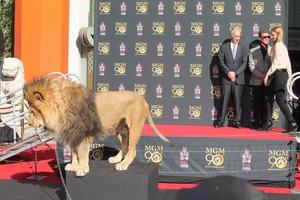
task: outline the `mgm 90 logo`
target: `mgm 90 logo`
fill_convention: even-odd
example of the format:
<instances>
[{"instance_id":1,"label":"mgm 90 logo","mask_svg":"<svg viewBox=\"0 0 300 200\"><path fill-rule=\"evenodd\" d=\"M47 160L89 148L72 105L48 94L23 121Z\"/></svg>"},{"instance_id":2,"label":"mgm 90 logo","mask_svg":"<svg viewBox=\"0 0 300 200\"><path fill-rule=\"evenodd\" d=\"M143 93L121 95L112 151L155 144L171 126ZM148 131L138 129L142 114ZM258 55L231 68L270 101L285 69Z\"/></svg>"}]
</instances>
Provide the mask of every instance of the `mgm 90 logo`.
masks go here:
<instances>
[{"instance_id":1,"label":"mgm 90 logo","mask_svg":"<svg viewBox=\"0 0 300 200\"><path fill-rule=\"evenodd\" d=\"M186 12L186 1L174 1L174 7L173 5L174 13L175 14L185 14Z\"/></svg>"},{"instance_id":2,"label":"mgm 90 logo","mask_svg":"<svg viewBox=\"0 0 300 200\"><path fill-rule=\"evenodd\" d=\"M98 45L98 49L99 55L109 55L110 47L110 42L99 42Z\"/></svg>"},{"instance_id":3,"label":"mgm 90 logo","mask_svg":"<svg viewBox=\"0 0 300 200\"><path fill-rule=\"evenodd\" d=\"M147 42L136 42L135 45L135 54L138 55L147 55Z\"/></svg>"},{"instance_id":4,"label":"mgm 90 logo","mask_svg":"<svg viewBox=\"0 0 300 200\"><path fill-rule=\"evenodd\" d=\"M203 33L203 22L191 22L191 35L202 35Z\"/></svg>"},{"instance_id":5,"label":"mgm 90 logo","mask_svg":"<svg viewBox=\"0 0 300 200\"><path fill-rule=\"evenodd\" d=\"M165 28L163 27L165 26L164 22L153 22L152 28L153 32L152 34L155 35L163 35L164 33Z\"/></svg>"},{"instance_id":6,"label":"mgm 90 logo","mask_svg":"<svg viewBox=\"0 0 300 200\"><path fill-rule=\"evenodd\" d=\"M272 28L277 27L281 27L282 29L282 23L269 23L269 30L270 32Z\"/></svg>"},{"instance_id":7,"label":"mgm 90 logo","mask_svg":"<svg viewBox=\"0 0 300 200\"><path fill-rule=\"evenodd\" d=\"M163 159L163 146L153 145L145 145L145 151L144 156L147 161L147 163L151 162L156 163L161 163L161 162Z\"/></svg>"},{"instance_id":8,"label":"mgm 90 logo","mask_svg":"<svg viewBox=\"0 0 300 200\"><path fill-rule=\"evenodd\" d=\"M218 54L220 49L221 43L212 43L212 49L211 47L212 55L217 55Z\"/></svg>"},{"instance_id":9,"label":"mgm 90 logo","mask_svg":"<svg viewBox=\"0 0 300 200\"><path fill-rule=\"evenodd\" d=\"M224 168L224 162L225 152L225 148L209 147L207 147L205 152L206 154L205 159L207 162L206 168Z\"/></svg>"},{"instance_id":10,"label":"mgm 90 logo","mask_svg":"<svg viewBox=\"0 0 300 200\"><path fill-rule=\"evenodd\" d=\"M101 15L106 14L110 14L111 8L111 2L100 2L99 5L98 9L99 7L99 14Z\"/></svg>"},{"instance_id":11,"label":"mgm 90 logo","mask_svg":"<svg viewBox=\"0 0 300 200\"><path fill-rule=\"evenodd\" d=\"M164 70L164 64L162 63L152 63L152 76L163 76Z\"/></svg>"},{"instance_id":12,"label":"mgm 90 logo","mask_svg":"<svg viewBox=\"0 0 300 200\"><path fill-rule=\"evenodd\" d=\"M163 116L163 105L151 105L150 112L151 112L151 116L154 118L162 118Z\"/></svg>"},{"instance_id":13,"label":"mgm 90 logo","mask_svg":"<svg viewBox=\"0 0 300 200\"><path fill-rule=\"evenodd\" d=\"M234 107L230 106L232 107L228 107L227 114L227 119L230 120L234 120L235 115L235 111Z\"/></svg>"},{"instance_id":14,"label":"mgm 90 logo","mask_svg":"<svg viewBox=\"0 0 300 200\"><path fill-rule=\"evenodd\" d=\"M173 55L178 56L184 56L185 54L185 43L173 43Z\"/></svg>"},{"instance_id":15,"label":"mgm 90 logo","mask_svg":"<svg viewBox=\"0 0 300 200\"><path fill-rule=\"evenodd\" d=\"M148 12L148 2L136 2L136 14L147 14Z\"/></svg>"},{"instance_id":16,"label":"mgm 90 logo","mask_svg":"<svg viewBox=\"0 0 300 200\"><path fill-rule=\"evenodd\" d=\"M89 155L90 159L99 160L101 160L103 158L104 154L104 144L102 144L94 143L90 145L90 150Z\"/></svg>"},{"instance_id":17,"label":"mgm 90 logo","mask_svg":"<svg viewBox=\"0 0 300 200\"><path fill-rule=\"evenodd\" d=\"M219 1L214 1L212 5L213 14L224 14L225 6L225 2Z\"/></svg>"},{"instance_id":18,"label":"mgm 90 logo","mask_svg":"<svg viewBox=\"0 0 300 200\"><path fill-rule=\"evenodd\" d=\"M243 26L242 22L232 22L229 24L229 28L230 32L234 30L235 29L239 29L242 33L242 24Z\"/></svg>"},{"instance_id":19,"label":"mgm 90 logo","mask_svg":"<svg viewBox=\"0 0 300 200\"><path fill-rule=\"evenodd\" d=\"M122 63L115 63L114 67L115 75L126 75L127 68L127 64L124 62L120 62Z\"/></svg>"},{"instance_id":20,"label":"mgm 90 logo","mask_svg":"<svg viewBox=\"0 0 300 200\"><path fill-rule=\"evenodd\" d=\"M211 86L211 97L214 99L221 99L222 95L221 90L222 92L221 87L222 86Z\"/></svg>"},{"instance_id":21,"label":"mgm 90 logo","mask_svg":"<svg viewBox=\"0 0 300 200\"><path fill-rule=\"evenodd\" d=\"M116 35L125 35L127 32L127 22L116 22L115 25L115 31Z\"/></svg>"},{"instance_id":22,"label":"mgm 90 logo","mask_svg":"<svg viewBox=\"0 0 300 200\"><path fill-rule=\"evenodd\" d=\"M180 98L184 97L184 85L172 85L172 97L180 97Z\"/></svg>"},{"instance_id":23,"label":"mgm 90 logo","mask_svg":"<svg viewBox=\"0 0 300 200\"><path fill-rule=\"evenodd\" d=\"M252 15L263 15L264 13L264 2L258 1L254 2L252 2Z\"/></svg>"},{"instance_id":24,"label":"mgm 90 logo","mask_svg":"<svg viewBox=\"0 0 300 200\"><path fill-rule=\"evenodd\" d=\"M97 91L100 92L108 91L109 87L109 83L97 83Z\"/></svg>"},{"instance_id":25,"label":"mgm 90 logo","mask_svg":"<svg viewBox=\"0 0 300 200\"><path fill-rule=\"evenodd\" d=\"M273 120L274 118L274 121L279 121L280 117L280 112L279 108L273 108L272 117Z\"/></svg>"},{"instance_id":26,"label":"mgm 90 logo","mask_svg":"<svg viewBox=\"0 0 300 200\"><path fill-rule=\"evenodd\" d=\"M203 75L203 69L202 64L190 64L190 71L189 69L190 73L190 76L193 77L202 77Z\"/></svg>"},{"instance_id":27,"label":"mgm 90 logo","mask_svg":"<svg viewBox=\"0 0 300 200\"><path fill-rule=\"evenodd\" d=\"M201 106L189 106L189 119L200 119L201 117Z\"/></svg>"},{"instance_id":28,"label":"mgm 90 logo","mask_svg":"<svg viewBox=\"0 0 300 200\"><path fill-rule=\"evenodd\" d=\"M134 84L134 90L137 94L141 95L145 95L146 93L146 84Z\"/></svg>"},{"instance_id":29,"label":"mgm 90 logo","mask_svg":"<svg viewBox=\"0 0 300 200\"><path fill-rule=\"evenodd\" d=\"M287 150L269 150L269 155L268 162L270 165L269 171L270 170L281 170L287 168L287 166L289 158L289 151Z\"/></svg>"}]
</instances>

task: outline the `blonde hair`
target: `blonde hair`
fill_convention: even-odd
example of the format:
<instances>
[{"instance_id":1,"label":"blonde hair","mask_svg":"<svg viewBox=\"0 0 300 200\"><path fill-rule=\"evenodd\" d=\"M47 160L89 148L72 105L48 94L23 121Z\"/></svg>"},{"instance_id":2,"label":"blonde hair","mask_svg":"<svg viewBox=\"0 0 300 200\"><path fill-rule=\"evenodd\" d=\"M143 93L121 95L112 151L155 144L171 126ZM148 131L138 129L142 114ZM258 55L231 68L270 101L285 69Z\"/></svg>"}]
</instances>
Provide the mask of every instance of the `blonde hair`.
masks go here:
<instances>
[{"instance_id":1,"label":"blonde hair","mask_svg":"<svg viewBox=\"0 0 300 200\"><path fill-rule=\"evenodd\" d=\"M271 32L275 32L277 35L277 42L283 42L284 32L283 34L283 29L280 27L273 27L271 30Z\"/></svg>"}]
</instances>

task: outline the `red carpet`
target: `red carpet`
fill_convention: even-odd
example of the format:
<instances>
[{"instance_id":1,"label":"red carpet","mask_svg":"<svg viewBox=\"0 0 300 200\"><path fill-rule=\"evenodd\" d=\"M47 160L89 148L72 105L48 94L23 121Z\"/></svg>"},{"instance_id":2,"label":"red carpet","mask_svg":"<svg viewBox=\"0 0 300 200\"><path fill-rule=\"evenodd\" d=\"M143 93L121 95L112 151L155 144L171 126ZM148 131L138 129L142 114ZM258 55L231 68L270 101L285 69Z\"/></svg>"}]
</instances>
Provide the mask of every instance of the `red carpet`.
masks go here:
<instances>
[{"instance_id":1,"label":"red carpet","mask_svg":"<svg viewBox=\"0 0 300 200\"><path fill-rule=\"evenodd\" d=\"M35 151L38 159L37 168L38 175L44 177L39 181L46 182L59 182L61 181L55 169L56 165L55 152L54 153L55 145L41 145L37 147L19 154L19 155L13 157L6 161L0 162L0 179L6 179L25 180L34 175L35 169L35 164L34 160L35 156ZM264 132L260 132L246 128L238 129L229 127L225 127L217 130L211 126L200 127L194 126L189 126L159 125L158 128L165 136L178 136L182 135L186 136L209 137L225 137L236 138L269 140L267 139L289 140L294 139L289 136L281 133L280 132L281 129L273 129L273 131ZM257 188L268 193L280 193L285 194L290 193L290 189L300 189L300 173L296 174L295 188L283 188L261 187ZM160 183L158 188L169 190L188 189L196 187L198 184ZM148 125L144 129L144 135L154 135L154 133Z\"/></svg>"},{"instance_id":2,"label":"red carpet","mask_svg":"<svg viewBox=\"0 0 300 200\"><path fill-rule=\"evenodd\" d=\"M158 125L157 127L162 134L166 136L187 137L207 137L230 138L248 139L269 140L289 140L294 139L288 135L280 132L284 129L280 128L273 128L272 131L257 131L247 128L241 128L239 129L231 127L214 128L213 126L198 126L176 125ZM148 124L144 126L143 135L156 135Z\"/></svg>"},{"instance_id":3,"label":"red carpet","mask_svg":"<svg viewBox=\"0 0 300 200\"><path fill-rule=\"evenodd\" d=\"M35 151L36 153L38 161L36 166L37 170L39 176L46 176L40 181L45 182L59 182L61 181L56 172L54 171L56 166L55 151L55 145L41 145L37 147L29 150L28 150L17 155L7 160L0 163L0 179L8 179L23 180L28 178L35 174Z\"/></svg>"}]
</instances>

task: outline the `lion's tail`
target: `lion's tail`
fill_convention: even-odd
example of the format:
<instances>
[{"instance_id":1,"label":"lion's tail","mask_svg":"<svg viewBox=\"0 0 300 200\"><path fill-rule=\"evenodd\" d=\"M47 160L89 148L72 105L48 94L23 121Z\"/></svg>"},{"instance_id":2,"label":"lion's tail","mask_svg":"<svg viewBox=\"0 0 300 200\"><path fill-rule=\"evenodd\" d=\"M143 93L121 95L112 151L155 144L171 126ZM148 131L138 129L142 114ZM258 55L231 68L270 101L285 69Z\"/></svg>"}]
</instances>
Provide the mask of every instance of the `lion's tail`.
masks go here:
<instances>
[{"instance_id":1,"label":"lion's tail","mask_svg":"<svg viewBox=\"0 0 300 200\"><path fill-rule=\"evenodd\" d=\"M160 132L157 128L154 123L151 115L149 109L148 110L147 115L147 119L151 127L154 131L162 140L171 145L173 144L169 141L169 139L168 139L161 133Z\"/></svg>"}]
</instances>

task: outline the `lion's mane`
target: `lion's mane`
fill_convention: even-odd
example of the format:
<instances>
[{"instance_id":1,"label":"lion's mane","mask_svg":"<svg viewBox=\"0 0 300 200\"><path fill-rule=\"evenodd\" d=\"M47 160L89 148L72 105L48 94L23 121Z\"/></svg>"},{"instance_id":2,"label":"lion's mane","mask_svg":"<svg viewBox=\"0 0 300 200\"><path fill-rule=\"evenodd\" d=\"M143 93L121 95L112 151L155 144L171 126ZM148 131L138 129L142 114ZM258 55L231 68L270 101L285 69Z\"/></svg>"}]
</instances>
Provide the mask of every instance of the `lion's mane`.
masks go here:
<instances>
[{"instance_id":1,"label":"lion's mane","mask_svg":"<svg viewBox=\"0 0 300 200\"><path fill-rule=\"evenodd\" d=\"M86 137L94 137L99 138L101 135L102 129L96 107L95 102L95 97L94 92L81 85L68 80L57 79L55 80L44 77L25 85L24 90L25 98L29 104L29 106L34 108L41 114L46 128L54 132L54 137L56 141L70 146L75 149Z\"/></svg>"}]
</instances>

